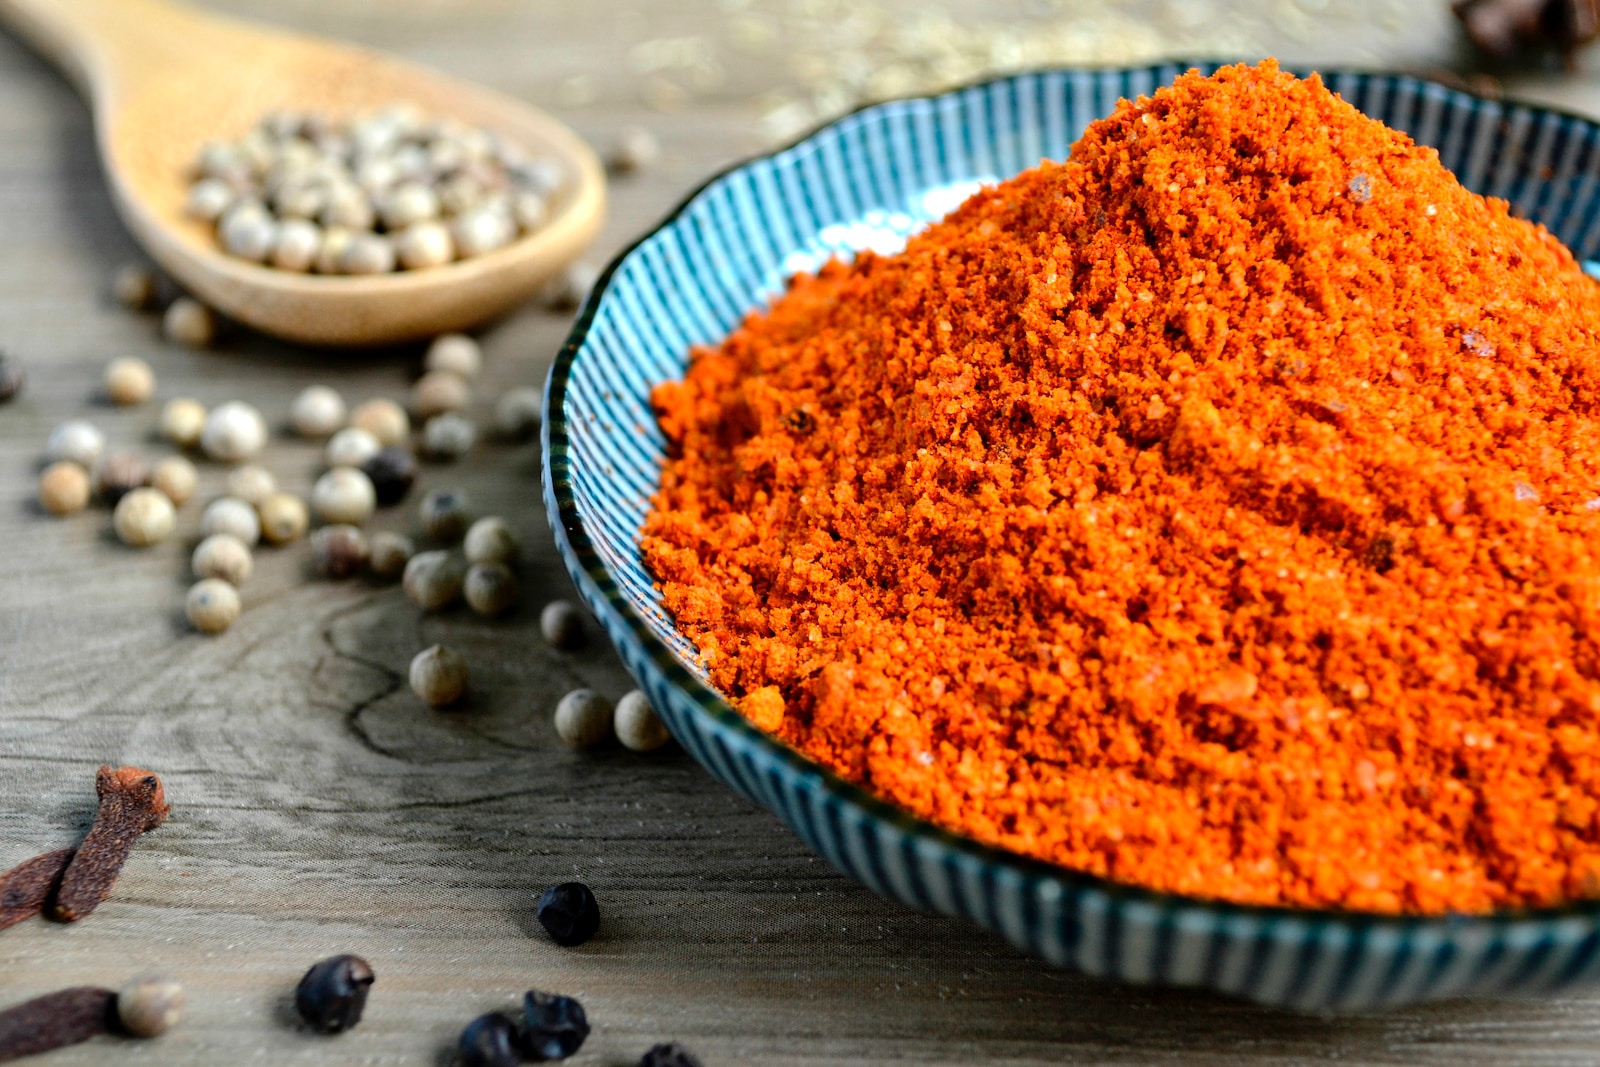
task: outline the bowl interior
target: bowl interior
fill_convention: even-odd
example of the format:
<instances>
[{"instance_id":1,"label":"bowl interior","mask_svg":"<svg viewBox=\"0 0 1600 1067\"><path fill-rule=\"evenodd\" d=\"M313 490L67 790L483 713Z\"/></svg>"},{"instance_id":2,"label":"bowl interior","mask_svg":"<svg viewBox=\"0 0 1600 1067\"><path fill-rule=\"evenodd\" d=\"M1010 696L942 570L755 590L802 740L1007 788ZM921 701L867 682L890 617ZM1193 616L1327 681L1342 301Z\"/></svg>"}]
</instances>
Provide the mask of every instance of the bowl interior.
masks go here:
<instances>
[{"instance_id":1,"label":"bowl interior","mask_svg":"<svg viewBox=\"0 0 1600 1067\"><path fill-rule=\"evenodd\" d=\"M545 432L546 497L559 545L578 585L679 740L719 778L773 810L836 865L880 891L915 905L970 917L1050 960L1128 979L1202 985L1298 1007L1367 1006L1466 991L1542 991L1600 978L1600 906L1586 905L1529 915L1425 919L1233 906L1129 889L1004 853L949 835L890 808L756 731L712 689L689 644L662 609L636 543L666 448L648 402L653 385L683 377L691 347L716 342L782 290L789 275L865 248L893 252L912 232L951 209L982 182L1002 179L1048 158L1062 160L1087 123L1111 112L1119 99L1151 93L1197 63L1173 63L1142 69L1049 71L1013 76L935 97L880 104L842 119L786 149L713 178L660 226L617 259L592 295L550 376ZM1506 199L1588 260L1600 243L1600 128L1588 120L1544 109L1496 103L1403 75L1332 73L1326 83L1363 111L1439 150L1442 162L1473 190Z\"/></svg>"}]
</instances>

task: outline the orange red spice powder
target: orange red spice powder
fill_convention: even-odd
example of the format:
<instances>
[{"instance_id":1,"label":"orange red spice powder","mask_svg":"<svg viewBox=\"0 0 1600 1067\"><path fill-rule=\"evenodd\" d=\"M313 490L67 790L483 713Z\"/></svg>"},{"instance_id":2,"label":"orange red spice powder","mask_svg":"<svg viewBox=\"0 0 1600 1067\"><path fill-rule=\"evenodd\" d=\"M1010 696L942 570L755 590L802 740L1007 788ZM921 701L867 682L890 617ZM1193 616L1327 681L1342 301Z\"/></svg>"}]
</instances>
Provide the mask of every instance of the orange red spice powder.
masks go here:
<instances>
[{"instance_id":1,"label":"orange red spice powder","mask_svg":"<svg viewBox=\"0 0 1600 1067\"><path fill-rule=\"evenodd\" d=\"M1548 232L1461 188L1435 154L1270 62L1187 77L1091 126L1071 154L980 193L892 257L867 254L806 277L653 397L672 448L642 544L669 611L702 652L713 679L753 721L811 757L917 815L1007 849L1147 887L1244 902L1424 913L1546 905L1600 894L1600 290Z\"/></svg>"}]
</instances>

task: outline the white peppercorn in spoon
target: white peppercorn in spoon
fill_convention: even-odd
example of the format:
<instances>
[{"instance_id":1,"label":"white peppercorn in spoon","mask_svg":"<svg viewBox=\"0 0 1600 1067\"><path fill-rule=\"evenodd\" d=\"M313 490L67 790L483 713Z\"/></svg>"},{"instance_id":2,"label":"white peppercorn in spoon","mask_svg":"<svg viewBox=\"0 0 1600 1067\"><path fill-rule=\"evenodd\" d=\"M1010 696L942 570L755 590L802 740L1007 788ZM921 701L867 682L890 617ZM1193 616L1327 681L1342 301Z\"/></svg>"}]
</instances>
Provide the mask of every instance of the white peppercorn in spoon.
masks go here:
<instances>
[{"instance_id":1,"label":"white peppercorn in spoon","mask_svg":"<svg viewBox=\"0 0 1600 1067\"><path fill-rule=\"evenodd\" d=\"M262 331L292 340L329 345L369 345L427 336L473 326L511 309L572 261L598 231L606 200L603 171L592 151L570 130L543 112L504 95L371 51L196 12L170 0L0 0L0 19L57 64L92 104L99 149L117 210L138 241L184 287L223 313ZM230 257L219 248L210 225L184 216L192 162L205 142L241 137L269 111L297 108L347 119L399 103L486 129L557 167L561 176L545 225L495 251L437 267L366 276L315 275L282 270Z\"/></svg>"}]
</instances>

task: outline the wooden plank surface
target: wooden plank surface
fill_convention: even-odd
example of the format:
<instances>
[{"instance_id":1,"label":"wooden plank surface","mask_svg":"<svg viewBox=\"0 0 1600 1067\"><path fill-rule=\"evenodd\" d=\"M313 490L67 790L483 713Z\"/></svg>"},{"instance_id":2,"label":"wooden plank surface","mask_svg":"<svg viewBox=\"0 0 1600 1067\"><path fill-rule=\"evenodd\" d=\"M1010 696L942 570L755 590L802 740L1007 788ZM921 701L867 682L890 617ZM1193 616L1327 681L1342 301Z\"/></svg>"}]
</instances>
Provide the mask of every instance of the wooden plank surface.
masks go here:
<instances>
[{"instance_id":1,"label":"wooden plank surface","mask_svg":"<svg viewBox=\"0 0 1600 1067\"><path fill-rule=\"evenodd\" d=\"M324 354L241 335L200 353L161 342L155 319L116 309L103 295L109 269L135 255L100 184L86 113L55 74L0 35L0 343L30 367L26 395L0 412L0 868L78 839L93 812L93 769L101 762L141 764L164 775L175 814L137 849L109 903L75 927L34 920L0 934L0 1006L68 984L119 982L150 968L177 975L191 990L185 1025L157 1043L104 1040L52 1055L51 1064L445 1064L461 1024L535 986L581 996L596 1029L576 1063L629 1064L654 1040L684 1039L711 1065L743 1063L1591 1063L1600 1055L1600 995L1534 1003L1459 1002L1341 1020L1278 1014L1199 994L1118 987L1053 970L962 924L893 906L831 871L773 819L716 784L682 753L574 755L556 741L548 714L562 692L586 684L616 697L630 686L614 657L597 643L574 655L549 652L537 638L537 606L568 591L539 507L537 446L486 445L461 466L428 468L422 487L464 486L480 513L506 514L528 542L524 608L507 622L487 623L460 611L422 619L392 586L312 578L305 545L259 553L241 622L218 640L189 633L180 612L198 506L183 510L179 538L145 553L118 546L101 511L64 521L45 518L31 501L39 456L50 427L69 416L93 417L117 446L162 455L151 436L156 409L109 410L94 399L100 366L115 354L141 354L157 368L161 397L249 398L279 423L299 387L324 380L352 399L402 395L419 353ZM614 212L595 257L607 256L715 169L849 99L828 86L850 54L906 80L974 62L938 34L985 41L998 62L1030 59L1019 37L1049 38L1052 58L1111 60L1169 54L1279 54L1289 60L1430 67L1461 59L1444 5L1397 0L1094 4L846 4L825 0L699 4L432 2L226 0L216 8L362 41L495 85L556 111L603 148L624 123L649 124L666 147L661 166L614 185ZM293 1027L286 999L311 961L343 950L366 955L379 975L365 1022L340 1038L317 1038ZM479 414L503 387L541 381L567 321L532 308L489 331ZM551 946L532 919L532 892L569 877L589 881L605 909L602 936L576 951ZM474 671L471 704L450 714L421 708L403 683L410 655L437 640L464 650ZM318 450L277 434L265 462L289 488L308 490ZM1514 89L1600 111L1596 78L1523 77ZM415 526L408 506L380 517L380 529ZM218 492L224 472L208 467L200 499Z\"/></svg>"}]
</instances>

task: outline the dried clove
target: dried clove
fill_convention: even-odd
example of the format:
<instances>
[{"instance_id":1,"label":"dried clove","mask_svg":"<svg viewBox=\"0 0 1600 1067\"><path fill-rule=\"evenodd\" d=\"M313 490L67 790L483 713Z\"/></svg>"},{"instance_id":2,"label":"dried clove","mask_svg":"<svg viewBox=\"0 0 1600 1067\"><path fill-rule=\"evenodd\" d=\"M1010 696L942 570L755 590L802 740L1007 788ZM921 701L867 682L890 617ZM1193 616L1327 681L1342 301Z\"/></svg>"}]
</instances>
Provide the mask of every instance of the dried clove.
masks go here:
<instances>
[{"instance_id":1,"label":"dried clove","mask_svg":"<svg viewBox=\"0 0 1600 1067\"><path fill-rule=\"evenodd\" d=\"M94 824L64 871L50 908L50 917L69 923L90 914L106 897L139 835L160 826L170 812L159 776L138 768L101 766L97 773L96 788L100 803Z\"/></svg>"},{"instance_id":2,"label":"dried clove","mask_svg":"<svg viewBox=\"0 0 1600 1067\"><path fill-rule=\"evenodd\" d=\"M116 996L112 990L94 987L72 987L35 998L0 1013L0 1062L37 1054L78 1043L107 1032L111 1027Z\"/></svg>"},{"instance_id":3,"label":"dried clove","mask_svg":"<svg viewBox=\"0 0 1600 1067\"><path fill-rule=\"evenodd\" d=\"M76 851L71 848L63 848L27 860L0 876L0 930L41 912L55 893L63 875Z\"/></svg>"}]
</instances>

